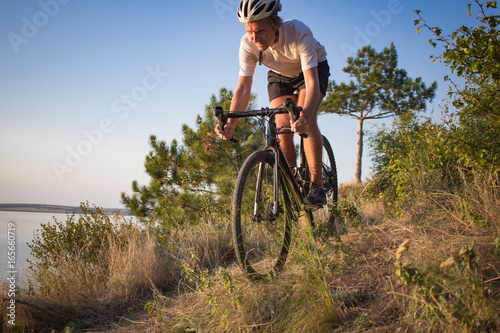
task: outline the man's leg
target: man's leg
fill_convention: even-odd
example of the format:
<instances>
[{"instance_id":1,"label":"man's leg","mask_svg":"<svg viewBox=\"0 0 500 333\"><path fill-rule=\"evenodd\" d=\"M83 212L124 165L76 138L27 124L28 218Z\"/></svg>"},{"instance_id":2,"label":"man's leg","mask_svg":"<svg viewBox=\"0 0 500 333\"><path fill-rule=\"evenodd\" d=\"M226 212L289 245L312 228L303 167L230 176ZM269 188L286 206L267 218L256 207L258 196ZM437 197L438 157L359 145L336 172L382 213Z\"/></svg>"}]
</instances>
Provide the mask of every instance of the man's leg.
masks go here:
<instances>
[{"instance_id":1,"label":"man's leg","mask_svg":"<svg viewBox=\"0 0 500 333\"><path fill-rule=\"evenodd\" d=\"M317 122L317 111L308 124L308 138L303 140L304 145L304 149L308 163L311 174L311 181L318 185L323 185L322 174L322 154L323 146L322 135L319 129ZM298 101L298 105L301 106L304 104L306 89L302 89L299 94ZM322 100L324 96L322 94L321 97L316 103L315 110L319 110Z\"/></svg>"}]
</instances>

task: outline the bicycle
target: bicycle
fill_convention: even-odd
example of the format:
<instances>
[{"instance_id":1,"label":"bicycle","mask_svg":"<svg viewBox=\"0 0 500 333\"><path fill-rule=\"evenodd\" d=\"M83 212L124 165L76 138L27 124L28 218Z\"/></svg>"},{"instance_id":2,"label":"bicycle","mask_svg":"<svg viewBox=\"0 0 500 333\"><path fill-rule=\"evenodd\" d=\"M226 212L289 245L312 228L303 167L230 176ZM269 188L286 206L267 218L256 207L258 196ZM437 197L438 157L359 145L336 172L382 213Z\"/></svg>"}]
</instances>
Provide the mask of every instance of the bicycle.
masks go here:
<instances>
[{"instance_id":1,"label":"bicycle","mask_svg":"<svg viewBox=\"0 0 500 333\"><path fill-rule=\"evenodd\" d=\"M327 196L327 205L320 207L303 207L302 203L309 190L311 177L304 152L303 141L307 133L302 135L298 157L299 162L294 173L282 152L277 134L294 134L290 128L277 128L275 118L277 114L289 113L292 120L297 119L302 108L295 106L292 100L288 99L284 104L284 108L265 108L241 112L224 112L220 106L215 109L215 115L222 129L229 118L254 117L261 117L267 124L265 133L266 147L262 150L252 153L245 161L240 169L233 194L232 209L232 222L233 244L238 263L247 277L254 280L278 274L283 268L290 250L292 227L303 213L312 227L316 223L334 223L334 217L330 214L329 206L336 203L338 198L337 170L330 142L323 135L323 162L322 173L323 183ZM233 137L231 141L238 143L238 139Z\"/></svg>"}]
</instances>

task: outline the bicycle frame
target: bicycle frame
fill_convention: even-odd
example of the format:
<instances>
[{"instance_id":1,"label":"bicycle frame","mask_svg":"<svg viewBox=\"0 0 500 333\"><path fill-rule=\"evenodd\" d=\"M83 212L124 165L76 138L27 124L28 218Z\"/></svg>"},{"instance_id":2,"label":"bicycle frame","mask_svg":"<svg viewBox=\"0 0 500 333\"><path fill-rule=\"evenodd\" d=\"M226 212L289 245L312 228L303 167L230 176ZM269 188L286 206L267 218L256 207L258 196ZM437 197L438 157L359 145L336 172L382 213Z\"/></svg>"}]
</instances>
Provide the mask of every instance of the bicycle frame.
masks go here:
<instances>
[{"instance_id":1,"label":"bicycle frame","mask_svg":"<svg viewBox=\"0 0 500 333\"><path fill-rule=\"evenodd\" d=\"M279 143L278 134L294 134L290 128L284 128L279 131L277 130L275 118L276 114L284 114L288 113L293 121L297 119L302 107L296 107L291 99L287 99L284 104L285 108L275 108L277 109L263 108L260 110L253 110L241 112L234 112L224 113L221 107L215 108L215 116L219 121L219 125L222 129L229 118L255 117L259 116L268 118L266 128L266 150L273 150L274 162L273 214L278 215L279 177L279 165L280 159L283 159L288 167L285 172L289 172L291 177L290 166L281 149ZM259 169L255 202L254 207L254 219L258 219L260 188L262 180L262 164ZM298 194L299 188L295 180L293 184L294 189ZM238 138L234 137L230 139L233 142L239 142ZM301 137L307 137L307 133L303 133ZM294 179L292 176L290 179Z\"/></svg>"},{"instance_id":2,"label":"bicycle frame","mask_svg":"<svg viewBox=\"0 0 500 333\"><path fill-rule=\"evenodd\" d=\"M310 189L311 181L310 171L304 151L303 141L301 139L298 165L295 174L289 166L297 161L287 161L281 146L281 135L294 134L290 128L278 128L276 124L276 115L289 113L292 123L302 109L294 106L291 100L284 103L285 108L253 110L244 112L223 112L222 108L216 107L215 114L219 122L219 128L223 128L229 118L254 117L261 117L265 119L265 148L257 150L248 156L239 171L234 190L232 206L232 224L233 242L238 263L250 279L258 279L275 274L282 270L291 247L292 226L301 216L305 216L309 225L314 228L314 221L335 222L326 206L304 206L304 199ZM326 152L327 161L323 163L322 177L333 184L337 183L333 152L327 139L323 137L323 148ZM336 203L337 194L336 189L327 195ZM232 137L231 142L239 142L238 138ZM329 176L332 170L335 179Z\"/></svg>"}]
</instances>

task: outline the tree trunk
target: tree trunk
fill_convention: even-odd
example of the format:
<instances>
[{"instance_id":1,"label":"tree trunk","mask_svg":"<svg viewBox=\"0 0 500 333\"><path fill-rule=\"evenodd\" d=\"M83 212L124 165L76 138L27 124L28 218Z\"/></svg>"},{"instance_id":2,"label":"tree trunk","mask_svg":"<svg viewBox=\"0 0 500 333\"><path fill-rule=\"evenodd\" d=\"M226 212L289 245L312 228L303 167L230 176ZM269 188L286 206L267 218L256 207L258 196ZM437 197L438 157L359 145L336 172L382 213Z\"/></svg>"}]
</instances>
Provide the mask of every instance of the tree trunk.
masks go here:
<instances>
[{"instance_id":1,"label":"tree trunk","mask_svg":"<svg viewBox=\"0 0 500 333\"><path fill-rule=\"evenodd\" d=\"M363 143L363 123L364 119L360 118L358 122L358 137L357 148L356 161L355 178L355 182L357 183L361 183L362 165Z\"/></svg>"}]
</instances>

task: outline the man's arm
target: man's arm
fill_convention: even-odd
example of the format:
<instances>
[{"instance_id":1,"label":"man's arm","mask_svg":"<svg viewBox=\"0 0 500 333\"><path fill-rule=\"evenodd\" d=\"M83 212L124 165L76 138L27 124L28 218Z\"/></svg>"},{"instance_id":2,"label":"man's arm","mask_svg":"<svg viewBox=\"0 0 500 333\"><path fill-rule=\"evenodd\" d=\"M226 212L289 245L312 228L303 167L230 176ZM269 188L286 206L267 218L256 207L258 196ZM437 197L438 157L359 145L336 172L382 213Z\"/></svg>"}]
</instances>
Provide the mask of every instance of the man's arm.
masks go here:
<instances>
[{"instance_id":1,"label":"man's arm","mask_svg":"<svg viewBox=\"0 0 500 333\"><path fill-rule=\"evenodd\" d=\"M230 111L244 111L247 107L250 100L253 77L251 76L239 76L237 88L236 88L231 104ZM230 118L222 131L217 124L215 131L218 135L227 140L232 138L234 130L238 121L238 118Z\"/></svg>"},{"instance_id":2,"label":"man's arm","mask_svg":"<svg viewBox=\"0 0 500 333\"><path fill-rule=\"evenodd\" d=\"M251 76L239 76L238 84L236 89L231 103L231 107L230 111L245 111L247 107L250 100L253 77ZM238 119L232 119L230 121L238 122Z\"/></svg>"}]
</instances>

